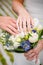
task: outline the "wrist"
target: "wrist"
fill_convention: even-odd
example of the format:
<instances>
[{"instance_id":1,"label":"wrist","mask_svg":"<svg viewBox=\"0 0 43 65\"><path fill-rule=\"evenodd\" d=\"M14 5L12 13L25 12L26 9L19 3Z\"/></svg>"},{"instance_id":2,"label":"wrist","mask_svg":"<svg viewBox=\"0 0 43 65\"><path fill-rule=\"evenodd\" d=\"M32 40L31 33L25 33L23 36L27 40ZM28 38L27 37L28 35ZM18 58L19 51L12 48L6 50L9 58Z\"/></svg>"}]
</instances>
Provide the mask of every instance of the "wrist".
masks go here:
<instances>
[{"instance_id":1,"label":"wrist","mask_svg":"<svg viewBox=\"0 0 43 65\"><path fill-rule=\"evenodd\" d=\"M39 43L38 46L38 53L42 51L43 49L43 44L41 43Z\"/></svg>"},{"instance_id":2,"label":"wrist","mask_svg":"<svg viewBox=\"0 0 43 65\"><path fill-rule=\"evenodd\" d=\"M43 49L43 45L40 41L35 49L36 52L37 50L36 54L39 54Z\"/></svg>"},{"instance_id":3,"label":"wrist","mask_svg":"<svg viewBox=\"0 0 43 65\"><path fill-rule=\"evenodd\" d=\"M38 44L38 46L40 49L40 51L43 50L43 40L40 40Z\"/></svg>"},{"instance_id":4,"label":"wrist","mask_svg":"<svg viewBox=\"0 0 43 65\"><path fill-rule=\"evenodd\" d=\"M18 14L21 15L19 14L24 14L25 11L26 13L26 9L22 6L20 9Z\"/></svg>"},{"instance_id":5,"label":"wrist","mask_svg":"<svg viewBox=\"0 0 43 65\"><path fill-rule=\"evenodd\" d=\"M23 4L21 4L18 0L17 2L16 0L12 2L12 7L15 12L19 15L21 14L22 10L24 10L24 8Z\"/></svg>"}]
</instances>

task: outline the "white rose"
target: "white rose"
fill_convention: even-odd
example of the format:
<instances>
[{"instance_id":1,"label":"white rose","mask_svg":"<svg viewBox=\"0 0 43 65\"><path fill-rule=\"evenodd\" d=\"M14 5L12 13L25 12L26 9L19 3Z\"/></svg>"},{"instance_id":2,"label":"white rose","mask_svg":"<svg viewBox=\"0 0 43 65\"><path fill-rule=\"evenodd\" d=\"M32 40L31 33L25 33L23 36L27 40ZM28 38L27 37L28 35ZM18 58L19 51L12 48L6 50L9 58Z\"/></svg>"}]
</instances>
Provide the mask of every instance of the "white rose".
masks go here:
<instances>
[{"instance_id":1,"label":"white rose","mask_svg":"<svg viewBox=\"0 0 43 65\"><path fill-rule=\"evenodd\" d=\"M17 37L15 41L19 43L21 42L21 38L19 36L18 39Z\"/></svg>"},{"instance_id":2,"label":"white rose","mask_svg":"<svg viewBox=\"0 0 43 65\"><path fill-rule=\"evenodd\" d=\"M29 41L32 43L34 43L38 41L38 34L36 33L32 33L32 36L29 37Z\"/></svg>"},{"instance_id":3,"label":"white rose","mask_svg":"<svg viewBox=\"0 0 43 65\"><path fill-rule=\"evenodd\" d=\"M20 45L20 43L16 42L15 41L14 46L15 49L19 47Z\"/></svg>"}]
</instances>

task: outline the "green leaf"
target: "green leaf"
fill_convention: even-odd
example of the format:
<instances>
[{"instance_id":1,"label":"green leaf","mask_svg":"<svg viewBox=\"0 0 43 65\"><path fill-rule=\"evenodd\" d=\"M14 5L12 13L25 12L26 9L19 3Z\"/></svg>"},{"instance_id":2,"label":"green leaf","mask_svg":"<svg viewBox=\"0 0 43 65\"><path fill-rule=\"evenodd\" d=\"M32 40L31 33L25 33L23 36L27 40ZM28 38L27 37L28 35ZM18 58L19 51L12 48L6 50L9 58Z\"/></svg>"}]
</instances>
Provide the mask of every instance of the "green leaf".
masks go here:
<instances>
[{"instance_id":1,"label":"green leaf","mask_svg":"<svg viewBox=\"0 0 43 65\"><path fill-rule=\"evenodd\" d=\"M43 28L39 33L39 39L41 39L41 37L43 34Z\"/></svg>"},{"instance_id":2,"label":"green leaf","mask_svg":"<svg viewBox=\"0 0 43 65\"><path fill-rule=\"evenodd\" d=\"M3 65L7 65L5 58L3 57L1 53L0 54L0 61L2 64Z\"/></svg>"},{"instance_id":3,"label":"green leaf","mask_svg":"<svg viewBox=\"0 0 43 65\"><path fill-rule=\"evenodd\" d=\"M13 64L14 60L14 57L12 53L11 52L7 52L6 50L7 55L10 57L10 60Z\"/></svg>"}]
</instances>

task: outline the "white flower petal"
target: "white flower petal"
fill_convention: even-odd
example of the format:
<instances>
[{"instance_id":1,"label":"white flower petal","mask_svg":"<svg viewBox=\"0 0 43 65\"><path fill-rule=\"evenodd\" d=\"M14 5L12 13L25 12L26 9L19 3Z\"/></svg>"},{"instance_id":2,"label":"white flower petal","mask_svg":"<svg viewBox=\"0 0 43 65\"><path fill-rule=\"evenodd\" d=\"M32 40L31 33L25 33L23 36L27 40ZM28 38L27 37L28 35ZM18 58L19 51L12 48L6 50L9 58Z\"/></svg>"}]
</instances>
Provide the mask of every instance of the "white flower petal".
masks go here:
<instances>
[{"instance_id":1,"label":"white flower petal","mask_svg":"<svg viewBox=\"0 0 43 65\"><path fill-rule=\"evenodd\" d=\"M16 42L15 41L14 46L15 49L19 47L20 45L20 43Z\"/></svg>"},{"instance_id":2,"label":"white flower petal","mask_svg":"<svg viewBox=\"0 0 43 65\"><path fill-rule=\"evenodd\" d=\"M12 36L10 36L9 41L12 41L14 44L15 40L15 38L12 34Z\"/></svg>"},{"instance_id":3,"label":"white flower petal","mask_svg":"<svg viewBox=\"0 0 43 65\"><path fill-rule=\"evenodd\" d=\"M34 35L33 33L31 37L29 37L29 41L32 43L34 43L38 41L38 34L34 33Z\"/></svg>"}]
</instances>

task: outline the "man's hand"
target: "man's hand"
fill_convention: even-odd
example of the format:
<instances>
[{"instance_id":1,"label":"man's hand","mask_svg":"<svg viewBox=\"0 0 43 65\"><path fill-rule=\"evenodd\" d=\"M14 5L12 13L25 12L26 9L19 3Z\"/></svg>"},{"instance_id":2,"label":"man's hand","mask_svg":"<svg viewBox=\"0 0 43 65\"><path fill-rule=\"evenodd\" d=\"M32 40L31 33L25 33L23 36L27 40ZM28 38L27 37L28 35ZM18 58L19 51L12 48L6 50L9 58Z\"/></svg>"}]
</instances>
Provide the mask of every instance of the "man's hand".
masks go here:
<instances>
[{"instance_id":1,"label":"man's hand","mask_svg":"<svg viewBox=\"0 0 43 65\"><path fill-rule=\"evenodd\" d=\"M23 4L24 0L12 0L14 1L21 2L19 3Z\"/></svg>"},{"instance_id":2,"label":"man's hand","mask_svg":"<svg viewBox=\"0 0 43 65\"><path fill-rule=\"evenodd\" d=\"M30 30L32 28L30 27L34 25L32 17L30 15L24 7L22 3L19 1L24 1L22 0L14 0L16 1L13 0L13 5L12 3L13 7L13 9L16 13L17 11L18 17L17 21L19 26L19 30L22 31L22 29L25 33L28 29L29 32Z\"/></svg>"},{"instance_id":3,"label":"man's hand","mask_svg":"<svg viewBox=\"0 0 43 65\"><path fill-rule=\"evenodd\" d=\"M32 18L28 12L26 10L22 9L22 11L19 15L17 21L19 28L20 31L28 32L27 31L29 32L31 29L32 26L33 28L34 24L33 19Z\"/></svg>"},{"instance_id":4,"label":"man's hand","mask_svg":"<svg viewBox=\"0 0 43 65\"><path fill-rule=\"evenodd\" d=\"M13 18L6 16L8 17L0 16L0 28L12 34L12 35L16 35L18 32L16 22Z\"/></svg>"}]
</instances>

